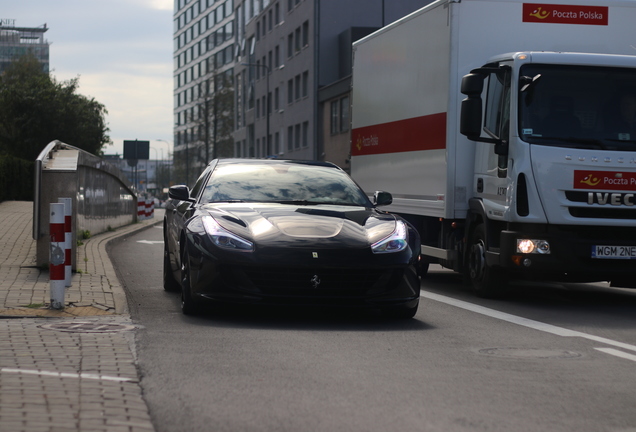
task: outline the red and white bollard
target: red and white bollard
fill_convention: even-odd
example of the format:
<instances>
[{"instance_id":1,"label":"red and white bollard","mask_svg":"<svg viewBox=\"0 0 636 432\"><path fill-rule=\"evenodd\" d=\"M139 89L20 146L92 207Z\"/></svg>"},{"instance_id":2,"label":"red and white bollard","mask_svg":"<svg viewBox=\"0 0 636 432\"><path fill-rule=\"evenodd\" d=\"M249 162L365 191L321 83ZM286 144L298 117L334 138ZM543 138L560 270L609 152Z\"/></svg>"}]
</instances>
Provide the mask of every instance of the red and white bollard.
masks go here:
<instances>
[{"instance_id":1,"label":"red and white bollard","mask_svg":"<svg viewBox=\"0 0 636 432\"><path fill-rule=\"evenodd\" d=\"M145 200L142 198L138 198L138 221L141 221L145 219Z\"/></svg>"},{"instance_id":2,"label":"red and white bollard","mask_svg":"<svg viewBox=\"0 0 636 432\"><path fill-rule=\"evenodd\" d=\"M154 200L151 198L146 198L145 203L145 219L149 219L154 217Z\"/></svg>"},{"instance_id":3,"label":"red and white bollard","mask_svg":"<svg viewBox=\"0 0 636 432\"><path fill-rule=\"evenodd\" d=\"M64 204L65 208L64 217L65 215L65 286L69 288L72 284L72 198L59 198L58 202Z\"/></svg>"},{"instance_id":4,"label":"red and white bollard","mask_svg":"<svg viewBox=\"0 0 636 432\"><path fill-rule=\"evenodd\" d=\"M50 203L50 252L49 263L51 308L56 309L64 309L65 281L65 205L62 203Z\"/></svg>"}]
</instances>

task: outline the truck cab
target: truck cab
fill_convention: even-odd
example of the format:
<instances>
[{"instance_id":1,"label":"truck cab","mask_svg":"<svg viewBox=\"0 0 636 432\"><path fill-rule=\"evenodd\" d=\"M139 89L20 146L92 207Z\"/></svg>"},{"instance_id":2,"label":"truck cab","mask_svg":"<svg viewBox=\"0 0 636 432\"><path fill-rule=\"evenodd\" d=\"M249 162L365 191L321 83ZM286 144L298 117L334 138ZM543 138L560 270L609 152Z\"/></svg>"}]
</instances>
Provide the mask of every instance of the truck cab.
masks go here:
<instances>
[{"instance_id":1,"label":"truck cab","mask_svg":"<svg viewBox=\"0 0 636 432\"><path fill-rule=\"evenodd\" d=\"M614 286L633 286L634 264L636 257L636 206L636 56L547 52L519 52L498 57L467 75L462 80L461 91L466 97L461 104L460 132L475 143L474 188L469 206L468 243L464 256L468 271L478 290L491 291L501 285L503 276L521 273L526 279L538 275L552 280L585 281L606 280L610 267Z\"/></svg>"}]
</instances>

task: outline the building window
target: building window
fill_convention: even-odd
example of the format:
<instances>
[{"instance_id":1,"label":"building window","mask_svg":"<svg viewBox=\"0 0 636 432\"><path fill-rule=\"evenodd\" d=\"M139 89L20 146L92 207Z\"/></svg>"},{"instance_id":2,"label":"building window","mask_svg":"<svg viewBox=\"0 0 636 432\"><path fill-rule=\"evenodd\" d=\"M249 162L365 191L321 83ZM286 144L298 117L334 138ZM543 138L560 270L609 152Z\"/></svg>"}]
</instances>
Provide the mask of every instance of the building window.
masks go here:
<instances>
[{"instance_id":1,"label":"building window","mask_svg":"<svg viewBox=\"0 0 636 432\"><path fill-rule=\"evenodd\" d=\"M279 97L280 97L279 93L279 89L277 86L274 91L274 110L277 111L280 109L280 102Z\"/></svg>"},{"instance_id":2,"label":"building window","mask_svg":"<svg viewBox=\"0 0 636 432\"><path fill-rule=\"evenodd\" d=\"M301 95L301 75L296 75L295 78L295 99L298 100L300 99Z\"/></svg>"},{"instance_id":3,"label":"building window","mask_svg":"<svg viewBox=\"0 0 636 432\"><path fill-rule=\"evenodd\" d=\"M350 122L349 113L350 109L349 104L349 96L345 96L338 100L331 102L330 109L330 133L333 135L348 131Z\"/></svg>"},{"instance_id":4,"label":"building window","mask_svg":"<svg viewBox=\"0 0 636 432\"><path fill-rule=\"evenodd\" d=\"M292 57L294 53L293 48L293 33L289 33L287 42L288 48L288 53L287 51L288 58L290 58Z\"/></svg>"},{"instance_id":5,"label":"building window","mask_svg":"<svg viewBox=\"0 0 636 432\"><path fill-rule=\"evenodd\" d=\"M301 29L299 26L295 31L295 48L296 52L299 52L301 49Z\"/></svg>"},{"instance_id":6,"label":"building window","mask_svg":"<svg viewBox=\"0 0 636 432\"><path fill-rule=\"evenodd\" d=\"M302 76L302 97L307 97L308 95L308 79L309 75L308 71L305 71Z\"/></svg>"},{"instance_id":7,"label":"building window","mask_svg":"<svg viewBox=\"0 0 636 432\"><path fill-rule=\"evenodd\" d=\"M279 132L276 132L274 135L274 154L278 154L280 150L280 136Z\"/></svg>"},{"instance_id":8,"label":"building window","mask_svg":"<svg viewBox=\"0 0 636 432\"><path fill-rule=\"evenodd\" d=\"M349 130L349 122L350 124L349 111L350 105L348 96L347 96L340 99L340 131L345 132Z\"/></svg>"},{"instance_id":9,"label":"building window","mask_svg":"<svg viewBox=\"0 0 636 432\"><path fill-rule=\"evenodd\" d=\"M293 126L289 126L287 131L288 138L287 136L288 146L288 151L292 151L293 149Z\"/></svg>"},{"instance_id":10,"label":"building window","mask_svg":"<svg viewBox=\"0 0 636 432\"><path fill-rule=\"evenodd\" d=\"M295 127L295 131L294 144L296 149L300 148L301 138L301 126L300 124L296 124Z\"/></svg>"},{"instance_id":11,"label":"building window","mask_svg":"<svg viewBox=\"0 0 636 432\"><path fill-rule=\"evenodd\" d=\"M278 1L275 5L274 9L275 11L275 20L276 24L280 23L281 22L280 17L280 7Z\"/></svg>"},{"instance_id":12,"label":"building window","mask_svg":"<svg viewBox=\"0 0 636 432\"><path fill-rule=\"evenodd\" d=\"M303 23L302 30L302 41L303 47L305 47L309 45L309 23L310 22L306 21Z\"/></svg>"},{"instance_id":13,"label":"building window","mask_svg":"<svg viewBox=\"0 0 636 432\"><path fill-rule=\"evenodd\" d=\"M288 104L294 103L293 102L294 98L293 97L293 79L289 79L291 80L288 80L288 101L287 99Z\"/></svg>"},{"instance_id":14,"label":"building window","mask_svg":"<svg viewBox=\"0 0 636 432\"><path fill-rule=\"evenodd\" d=\"M304 147L308 147L309 143L308 143L309 123L310 122L306 121L302 124L302 146Z\"/></svg>"},{"instance_id":15,"label":"building window","mask_svg":"<svg viewBox=\"0 0 636 432\"><path fill-rule=\"evenodd\" d=\"M339 132L339 108L340 104L339 101L332 101L330 105L330 120L331 118L330 125L330 132L333 136Z\"/></svg>"}]
</instances>

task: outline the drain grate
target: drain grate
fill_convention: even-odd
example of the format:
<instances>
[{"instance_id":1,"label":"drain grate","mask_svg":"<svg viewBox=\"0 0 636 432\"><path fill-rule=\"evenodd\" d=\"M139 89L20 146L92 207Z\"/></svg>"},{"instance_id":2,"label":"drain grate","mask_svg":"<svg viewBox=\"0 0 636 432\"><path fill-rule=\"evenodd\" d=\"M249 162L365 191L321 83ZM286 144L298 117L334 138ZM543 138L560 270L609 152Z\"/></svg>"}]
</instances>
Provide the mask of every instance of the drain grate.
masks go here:
<instances>
[{"instance_id":1,"label":"drain grate","mask_svg":"<svg viewBox=\"0 0 636 432\"><path fill-rule=\"evenodd\" d=\"M529 359L570 359L582 357L581 353L566 350L552 349L530 348L502 347L498 348L491 348L481 349L477 352L481 354L491 356L508 358Z\"/></svg>"},{"instance_id":2,"label":"drain grate","mask_svg":"<svg viewBox=\"0 0 636 432\"><path fill-rule=\"evenodd\" d=\"M81 321L72 321L68 322L63 322L48 324L37 326L43 329L67 332L80 333L111 333L134 330L135 326L125 324L113 323L79 322Z\"/></svg>"}]
</instances>

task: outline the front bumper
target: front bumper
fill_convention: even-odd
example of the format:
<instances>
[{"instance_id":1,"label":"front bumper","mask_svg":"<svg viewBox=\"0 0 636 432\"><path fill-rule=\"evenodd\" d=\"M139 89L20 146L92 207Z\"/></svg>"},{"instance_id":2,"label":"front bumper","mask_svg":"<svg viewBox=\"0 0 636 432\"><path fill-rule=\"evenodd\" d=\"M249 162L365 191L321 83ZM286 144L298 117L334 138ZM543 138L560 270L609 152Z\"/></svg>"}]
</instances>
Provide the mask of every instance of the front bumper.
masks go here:
<instances>
[{"instance_id":1,"label":"front bumper","mask_svg":"<svg viewBox=\"0 0 636 432\"><path fill-rule=\"evenodd\" d=\"M592 246L597 245L620 246L636 246L636 230L622 227L541 226L523 225L513 230L505 230L500 233L500 246L499 253L489 253L488 262L504 268L510 272L522 274L525 279L532 279L587 282L616 280L636 277L636 262L632 259L604 259L592 258ZM535 238L547 240L550 244L550 255L516 253L518 238Z\"/></svg>"},{"instance_id":2,"label":"front bumper","mask_svg":"<svg viewBox=\"0 0 636 432\"><path fill-rule=\"evenodd\" d=\"M416 260L411 257L410 251L400 257L398 253L391 257L373 255L369 250L319 250L315 259L311 252L286 248L278 250L262 250L252 253L211 253L208 248L191 245L189 249L192 294L204 298L228 302L286 305L291 304L299 305L338 306L376 308L395 306L409 306L419 299L420 283L415 264Z\"/></svg>"}]
</instances>

